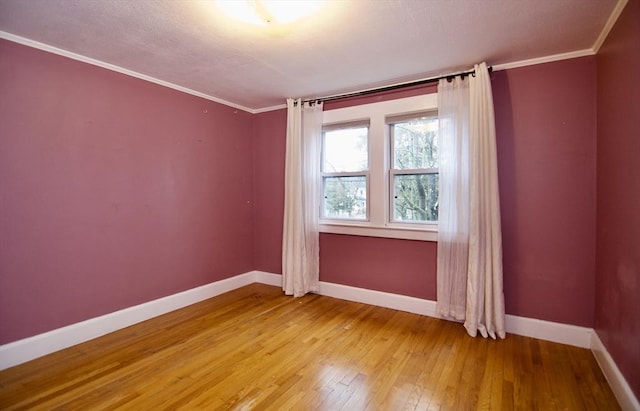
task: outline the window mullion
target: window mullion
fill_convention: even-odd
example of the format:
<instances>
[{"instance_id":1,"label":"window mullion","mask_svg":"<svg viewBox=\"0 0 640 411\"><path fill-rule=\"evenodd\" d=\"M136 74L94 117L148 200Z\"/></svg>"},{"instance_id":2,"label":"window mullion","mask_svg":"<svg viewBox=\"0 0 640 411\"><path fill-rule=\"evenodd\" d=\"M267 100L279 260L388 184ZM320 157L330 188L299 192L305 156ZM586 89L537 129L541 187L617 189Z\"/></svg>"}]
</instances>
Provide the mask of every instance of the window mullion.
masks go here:
<instances>
[{"instance_id":1,"label":"window mullion","mask_svg":"<svg viewBox=\"0 0 640 411\"><path fill-rule=\"evenodd\" d=\"M369 201L370 219L371 223L380 226L385 225L385 201L386 195L385 183L386 165L385 158L386 154L385 145L385 130L386 126L384 116L379 115L370 117L370 140L369 156L370 162Z\"/></svg>"},{"instance_id":2,"label":"window mullion","mask_svg":"<svg viewBox=\"0 0 640 411\"><path fill-rule=\"evenodd\" d=\"M322 178L323 177L347 177L368 176L369 172L365 170L366 171L346 172L327 172L321 173Z\"/></svg>"},{"instance_id":3,"label":"window mullion","mask_svg":"<svg viewBox=\"0 0 640 411\"><path fill-rule=\"evenodd\" d=\"M391 169L393 175L401 175L422 174L436 174L440 171L436 168L423 168L419 169Z\"/></svg>"}]
</instances>

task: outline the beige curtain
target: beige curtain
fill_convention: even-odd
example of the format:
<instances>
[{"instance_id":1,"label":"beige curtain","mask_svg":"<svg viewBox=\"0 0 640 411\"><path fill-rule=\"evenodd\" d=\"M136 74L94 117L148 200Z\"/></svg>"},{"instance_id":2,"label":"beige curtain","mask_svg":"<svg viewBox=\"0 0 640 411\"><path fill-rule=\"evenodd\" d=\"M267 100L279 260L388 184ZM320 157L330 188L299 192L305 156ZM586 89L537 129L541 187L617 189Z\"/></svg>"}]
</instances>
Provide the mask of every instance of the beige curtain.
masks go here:
<instances>
[{"instance_id":1,"label":"beige curtain","mask_svg":"<svg viewBox=\"0 0 640 411\"><path fill-rule=\"evenodd\" d=\"M283 289L286 294L298 297L312 291L318 291L319 283L319 234L318 225L320 201L320 159L323 103L304 104L300 99L288 99L285 172L285 199L283 231L283 254L282 258L283 274Z\"/></svg>"},{"instance_id":2,"label":"beige curtain","mask_svg":"<svg viewBox=\"0 0 640 411\"><path fill-rule=\"evenodd\" d=\"M440 144L440 194L437 281L437 310L443 316L462 321L468 333L475 337L478 332L485 337L505 337L501 231L493 102L489 74L486 63L475 65L475 75L464 80L456 79L451 84L442 79L439 88Z\"/></svg>"},{"instance_id":3,"label":"beige curtain","mask_svg":"<svg viewBox=\"0 0 640 411\"><path fill-rule=\"evenodd\" d=\"M494 109L490 79L486 64L475 65L475 77L470 77L470 183L469 260L467 287L467 298L466 317L464 325L470 335L475 336L478 331L485 337L490 336L496 339L496 334L501 338L505 338L501 225L500 214Z\"/></svg>"}]
</instances>

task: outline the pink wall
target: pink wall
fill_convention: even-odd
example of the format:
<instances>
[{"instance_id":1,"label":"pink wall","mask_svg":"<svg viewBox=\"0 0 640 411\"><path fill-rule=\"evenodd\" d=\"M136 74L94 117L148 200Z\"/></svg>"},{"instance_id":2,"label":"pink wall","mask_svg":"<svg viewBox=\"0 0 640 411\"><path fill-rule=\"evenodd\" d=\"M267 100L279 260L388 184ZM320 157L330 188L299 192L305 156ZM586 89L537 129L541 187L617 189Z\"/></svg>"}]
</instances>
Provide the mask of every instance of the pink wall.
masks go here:
<instances>
[{"instance_id":1,"label":"pink wall","mask_svg":"<svg viewBox=\"0 0 640 411\"><path fill-rule=\"evenodd\" d=\"M493 73L494 101L495 99L504 241L506 311L511 314L585 326L593 326L595 243L595 58L589 57ZM359 287L431 299L435 299L435 243L339 235L321 234L321 280ZM279 113L260 113L259 136L255 152L255 186L262 194L256 196L256 209L268 208L255 217L256 233L256 269L281 273L280 249L284 185L284 147L286 115L282 109ZM327 109L435 90L431 86L422 89L327 104ZM273 173L277 167L281 171L277 178Z\"/></svg>"},{"instance_id":2,"label":"pink wall","mask_svg":"<svg viewBox=\"0 0 640 411\"><path fill-rule=\"evenodd\" d=\"M282 236L284 201L285 146L286 138L286 109L256 114L255 119L255 127L253 151L254 165L254 254L255 269L272 273L282 273Z\"/></svg>"},{"instance_id":3,"label":"pink wall","mask_svg":"<svg viewBox=\"0 0 640 411\"><path fill-rule=\"evenodd\" d=\"M252 182L251 153L252 115L127 76L2 40L0 40L0 243L0 345L247 271L253 270L252 229Z\"/></svg>"},{"instance_id":4,"label":"pink wall","mask_svg":"<svg viewBox=\"0 0 640 411\"><path fill-rule=\"evenodd\" d=\"M0 83L4 93L1 101L0 202L0 343L22 338L253 269L281 273L281 249L286 112L282 110L252 115L119 74L7 42L0 41ZM595 58L583 58L493 73L497 128L504 237L505 291L507 313L578 325L593 326L595 259ZM321 238L321 280L435 300L435 243L324 234ZM356 104L426 91L420 89L333 104Z\"/></svg>"},{"instance_id":5,"label":"pink wall","mask_svg":"<svg viewBox=\"0 0 640 411\"><path fill-rule=\"evenodd\" d=\"M638 302L640 295L640 84L635 77L640 71L640 0L630 0L597 55L597 134L598 138L597 157L598 174L597 181L597 246L595 320L596 331L638 398L640 398L640 308Z\"/></svg>"},{"instance_id":6,"label":"pink wall","mask_svg":"<svg viewBox=\"0 0 640 411\"><path fill-rule=\"evenodd\" d=\"M492 75L496 120L503 241L504 284L506 311L515 315L583 326L593 326L595 243L595 174L596 170L595 99L595 57L586 57L497 72Z\"/></svg>"},{"instance_id":7,"label":"pink wall","mask_svg":"<svg viewBox=\"0 0 640 411\"><path fill-rule=\"evenodd\" d=\"M320 280L329 282L432 300L436 300L436 242L430 242L330 234L320 234Z\"/></svg>"}]
</instances>

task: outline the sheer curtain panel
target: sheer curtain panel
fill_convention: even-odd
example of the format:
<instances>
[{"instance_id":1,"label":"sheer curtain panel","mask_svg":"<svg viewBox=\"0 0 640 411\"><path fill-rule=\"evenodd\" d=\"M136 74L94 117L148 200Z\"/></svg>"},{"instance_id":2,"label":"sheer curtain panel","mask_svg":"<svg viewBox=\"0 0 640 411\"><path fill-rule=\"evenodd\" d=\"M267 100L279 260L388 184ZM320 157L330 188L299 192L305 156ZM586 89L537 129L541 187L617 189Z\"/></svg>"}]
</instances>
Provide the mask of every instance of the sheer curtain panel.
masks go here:
<instances>
[{"instance_id":1,"label":"sheer curtain panel","mask_svg":"<svg viewBox=\"0 0 640 411\"><path fill-rule=\"evenodd\" d=\"M442 316L460 321L464 321L466 302L466 284L468 264L469 204L469 81L456 76L451 83L444 79L439 81L438 90L439 144L439 200L437 262L437 311Z\"/></svg>"},{"instance_id":2,"label":"sheer curtain panel","mask_svg":"<svg viewBox=\"0 0 640 411\"><path fill-rule=\"evenodd\" d=\"M438 90L440 126L439 136L440 152L440 194L437 275L437 311L443 317L463 321L469 335L476 337L478 331L484 336L505 338L501 234L496 151L494 111L489 73L486 64L475 65L475 75L464 80L457 77L451 82L441 79Z\"/></svg>"},{"instance_id":3,"label":"sheer curtain panel","mask_svg":"<svg viewBox=\"0 0 640 411\"><path fill-rule=\"evenodd\" d=\"M286 294L298 297L312 291L318 291L319 281L319 239L318 218L320 203L320 159L323 103L308 104L299 100L287 99L287 122L285 180L285 197L283 235L283 289Z\"/></svg>"}]
</instances>

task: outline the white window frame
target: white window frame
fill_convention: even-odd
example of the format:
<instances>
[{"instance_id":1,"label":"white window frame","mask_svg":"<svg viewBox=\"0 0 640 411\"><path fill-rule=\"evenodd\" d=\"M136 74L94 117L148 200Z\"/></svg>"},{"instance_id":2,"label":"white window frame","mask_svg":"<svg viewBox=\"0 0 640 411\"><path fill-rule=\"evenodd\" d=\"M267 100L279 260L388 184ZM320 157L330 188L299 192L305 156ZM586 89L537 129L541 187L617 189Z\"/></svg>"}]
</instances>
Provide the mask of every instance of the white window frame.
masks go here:
<instances>
[{"instance_id":1,"label":"white window frame","mask_svg":"<svg viewBox=\"0 0 640 411\"><path fill-rule=\"evenodd\" d=\"M411 113L406 115L396 116L389 116L386 120L388 131L388 139L390 160L388 173L389 173L388 189L389 213L388 219L392 223L409 227L419 225L437 225L437 221L404 221L394 220L393 215L393 211L395 194L394 177L398 175L439 174L439 168L399 169L395 167L394 147L395 143L395 136L392 132L393 125L407 121L416 120L424 117L429 118L437 118L437 110L431 110L419 113Z\"/></svg>"},{"instance_id":2,"label":"white window frame","mask_svg":"<svg viewBox=\"0 0 640 411\"><path fill-rule=\"evenodd\" d=\"M369 119L369 171L367 199L368 203L368 221L320 218L320 232L330 233L429 241L437 241L437 224L430 223L398 222L391 222L390 165L390 135L387 117L437 110L437 93L430 94L323 111L323 125L327 125L339 123L347 123Z\"/></svg>"},{"instance_id":3,"label":"white window frame","mask_svg":"<svg viewBox=\"0 0 640 411\"><path fill-rule=\"evenodd\" d=\"M370 202L369 192L370 188L370 178L369 174L370 166L370 138L369 134L370 126L368 120L362 120L360 121L352 121L347 123L329 124L323 124L322 137L322 149L321 168L320 172L322 180L321 187L321 192L323 196L321 203L320 218L335 221L344 221L349 222L353 221L364 222L369 222ZM342 129L355 128L357 127L366 127L368 131L367 134L367 169L359 171L352 171L330 172L323 171L324 157L325 153L324 146L325 132ZM325 190L324 184L326 178L331 178L333 177L364 177L366 184L365 188L367 197L365 205L366 211L365 219L331 218L323 217L325 202L324 194Z\"/></svg>"}]
</instances>

